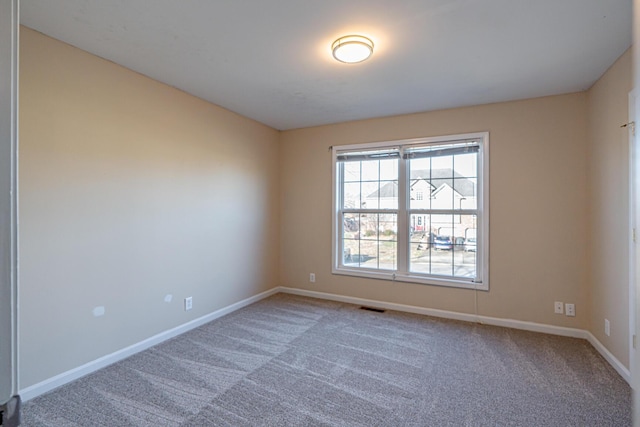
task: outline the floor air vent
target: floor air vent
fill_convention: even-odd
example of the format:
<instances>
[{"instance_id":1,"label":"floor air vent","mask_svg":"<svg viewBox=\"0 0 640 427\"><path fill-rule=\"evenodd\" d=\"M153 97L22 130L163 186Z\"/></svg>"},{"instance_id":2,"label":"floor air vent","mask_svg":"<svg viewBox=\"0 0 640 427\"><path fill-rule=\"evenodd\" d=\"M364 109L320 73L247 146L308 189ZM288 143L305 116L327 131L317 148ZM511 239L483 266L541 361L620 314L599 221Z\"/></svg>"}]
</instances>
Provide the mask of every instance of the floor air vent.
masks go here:
<instances>
[{"instance_id":1,"label":"floor air vent","mask_svg":"<svg viewBox=\"0 0 640 427\"><path fill-rule=\"evenodd\" d=\"M383 309L375 308L371 307L361 306L360 309L375 312L379 313L383 313L386 311Z\"/></svg>"}]
</instances>

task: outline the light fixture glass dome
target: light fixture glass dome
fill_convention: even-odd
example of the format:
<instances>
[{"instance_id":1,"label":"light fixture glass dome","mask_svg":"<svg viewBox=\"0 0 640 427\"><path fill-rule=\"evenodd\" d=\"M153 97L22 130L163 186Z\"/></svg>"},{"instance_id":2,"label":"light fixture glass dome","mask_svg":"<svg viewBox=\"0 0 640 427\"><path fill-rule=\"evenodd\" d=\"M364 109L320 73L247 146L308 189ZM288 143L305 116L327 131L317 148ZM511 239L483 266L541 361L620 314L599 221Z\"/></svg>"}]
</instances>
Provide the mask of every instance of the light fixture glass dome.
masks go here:
<instances>
[{"instance_id":1,"label":"light fixture glass dome","mask_svg":"<svg viewBox=\"0 0 640 427\"><path fill-rule=\"evenodd\" d=\"M348 36L344 36L336 40L332 45L333 56L337 60L346 63L356 63L361 62L369 58L373 51L373 42L367 37L355 35Z\"/></svg>"}]
</instances>

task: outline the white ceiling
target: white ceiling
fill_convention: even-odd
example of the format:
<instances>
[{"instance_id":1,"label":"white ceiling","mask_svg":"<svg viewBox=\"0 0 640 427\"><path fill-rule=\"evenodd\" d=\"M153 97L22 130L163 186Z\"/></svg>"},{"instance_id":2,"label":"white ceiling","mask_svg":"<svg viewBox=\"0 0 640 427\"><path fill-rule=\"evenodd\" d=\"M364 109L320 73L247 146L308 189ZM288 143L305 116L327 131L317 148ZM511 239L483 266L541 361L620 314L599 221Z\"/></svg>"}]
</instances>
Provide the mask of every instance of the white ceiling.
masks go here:
<instances>
[{"instance_id":1,"label":"white ceiling","mask_svg":"<svg viewBox=\"0 0 640 427\"><path fill-rule=\"evenodd\" d=\"M589 88L632 43L632 0L215 0L22 0L20 21L26 26L280 130L354 120L581 91ZM331 58L330 45L339 36L356 33L370 37L376 45L372 59L356 65L341 64Z\"/></svg>"}]
</instances>

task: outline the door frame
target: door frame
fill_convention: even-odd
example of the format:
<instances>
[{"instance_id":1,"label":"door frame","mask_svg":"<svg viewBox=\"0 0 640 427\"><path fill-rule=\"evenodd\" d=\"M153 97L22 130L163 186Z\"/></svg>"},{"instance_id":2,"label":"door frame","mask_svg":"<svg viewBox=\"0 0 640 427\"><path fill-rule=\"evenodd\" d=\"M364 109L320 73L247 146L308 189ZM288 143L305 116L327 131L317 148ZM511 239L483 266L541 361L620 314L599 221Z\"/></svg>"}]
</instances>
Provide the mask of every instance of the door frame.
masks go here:
<instances>
[{"instance_id":1,"label":"door frame","mask_svg":"<svg viewBox=\"0 0 640 427\"><path fill-rule=\"evenodd\" d=\"M629 228L630 232L629 245L629 342L631 385L633 392L633 400L634 426L640 426L640 353L638 335L640 328L640 314L638 310L640 306L640 252L637 245L640 240L640 144L636 132L637 116L640 112L640 98L638 90L634 88L629 94L629 121L626 126L629 130Z\"/></svg>"},{"instance_id":2,"label":"door frame","mask_svg":"<svg viewBox=\"0 0 640 427\"><path fill-rule=\"evenodd\" d=\"M18 395L18 256L18 188L17 184L18 152L18 58L19 36L19 0L0 0L0 340L2 344L0 348L0 422L4 426L18 425L20 416L20 399Z\"/></svg>"},{"instance_id":3,"label":"door frame","mask_svg":"<svg viewBox=\"0 0 640 427\"><path fill-rule=\"evenodd\" d=\"M640 366L636 360L636 331L638 330L637 319L638 296L637 271L640 271L640 266L637 259L638 255L636 246L636 242L640 237L638 234L638 215L640 211L638 192L640 189L640 183L638 180L640 171L638 165L640 158L639 148L636 144L635 131L636 92L635 89L628 93L628 123L624 126L628 129L629 147L629 229L630 233L629 242L629 349L631 380L635 390L635 383L639 380L638 369Z\"/></svg>"}]
</instances>

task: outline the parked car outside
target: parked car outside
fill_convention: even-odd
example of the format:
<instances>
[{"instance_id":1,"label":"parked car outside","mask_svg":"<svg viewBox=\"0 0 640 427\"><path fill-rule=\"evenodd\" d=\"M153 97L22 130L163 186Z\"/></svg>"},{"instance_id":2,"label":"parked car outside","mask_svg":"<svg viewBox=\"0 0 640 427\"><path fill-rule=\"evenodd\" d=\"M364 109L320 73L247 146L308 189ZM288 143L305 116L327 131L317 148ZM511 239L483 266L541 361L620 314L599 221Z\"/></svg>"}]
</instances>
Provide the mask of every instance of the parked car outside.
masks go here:
<instances>
[{"instance_id":1,"label":"parked car outside","mask_svg":"<svg viewBox=\"0 0 640 427\"><path fill-rule=\"evenodd\" d=\"M466 239L464 247L465 252L476 252L477 243L476 242L476 238L474 237L470 237Z\"/></svg>"},{"instance_id":2,"label":"parked car outside","mask_svg":"<svg viewBox=\"0 0 640 427\"><path fill-rule=\"evenodd\" d=\"M435 236L434 239L433 248L437 250L451 250L453 249L453 245L452 238L449 236Z\"/></svg>"}]
</instances>

